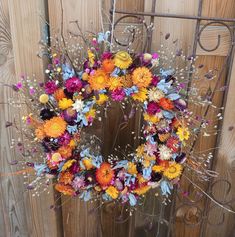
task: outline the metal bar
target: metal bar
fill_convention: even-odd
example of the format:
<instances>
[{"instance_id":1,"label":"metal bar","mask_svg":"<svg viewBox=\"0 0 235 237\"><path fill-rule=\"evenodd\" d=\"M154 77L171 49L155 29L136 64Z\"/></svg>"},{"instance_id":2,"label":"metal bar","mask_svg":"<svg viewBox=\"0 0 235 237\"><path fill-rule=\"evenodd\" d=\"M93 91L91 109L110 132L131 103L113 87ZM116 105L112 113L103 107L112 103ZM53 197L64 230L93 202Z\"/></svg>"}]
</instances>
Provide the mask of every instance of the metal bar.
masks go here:
<instances>
[{"instance_id":1,"label":"metal bar","mask_svg":"<svg viewBox=\"0 0 235 237\"><path fill-rule=\"evenodd\" d=\"M216 21L233 22L235 22L235 18L223 18L211 17L197 16L187 15L175 14L161 13L143 12L135 12L120 10L116 10L115 13L125 14L132 15L149 16L155 17L172 18L186 19L189 20L189 19L194 20L201 20Z\"/></svg>"}]
</instances>

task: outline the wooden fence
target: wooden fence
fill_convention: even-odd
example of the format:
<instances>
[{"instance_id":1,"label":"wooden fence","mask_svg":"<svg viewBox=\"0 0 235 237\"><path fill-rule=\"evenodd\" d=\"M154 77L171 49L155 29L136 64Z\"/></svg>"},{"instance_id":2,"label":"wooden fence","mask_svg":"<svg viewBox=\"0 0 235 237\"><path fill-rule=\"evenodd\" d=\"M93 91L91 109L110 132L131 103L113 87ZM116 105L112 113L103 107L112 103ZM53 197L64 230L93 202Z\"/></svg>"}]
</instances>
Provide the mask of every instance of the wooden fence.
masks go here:
<instances>
[{"instance_id":1,"label":"wooden fence","mask_svg":"<svg viewBox=\"0 0 235 237\"><path fill-rule=\"evenodd\" d=\"M20 118L19 110L12 108L7 105L8 98L14 93L9 89L0 87L0 119L1 123L0 130L1 143L0 148L0 237L57 237L62 236L71 237L120 236L125 237L156 236L156 233L147 231L145 220L137 214L132 216L125 223L118 223L113 220L113 213L118 212L111 203L101 210L94 211L95 203L85 203L75 199L62 198L50 188L48 194L33 197L30 193L24 191L24 180L23 175L18 175L10 164L17 159L17 153L11 148L11 143L15 136L13 131L5 128L5 122ZM110 0L4 0L0 0L0 82L15 83L22 73L41 81L44 77L44 63L37 55L39 48L38 44L41 39L45 39L46 27L45 20L49 22L51 35L61 31L61 2L63 7L63 30L65 34L76 31L71 21L77 20L82 29L97 32L101 30L100 5L108 15L110 7ZM215 193L217 200L230 199L235 196L235 95L235 63L233 63L230 81L226 80L228 74L224 73L220 86L230 83L226 92L217 93L214 101L219 107L225 101L224 119L221 124L213 123L220 126L220 136L208 137L200 137L198 143L198 151L212 148L219 144L219 148L214 169L220 173L220 177L231 182L232 186L228 193L225 183L218 183ZM206 226L204 234L201 231L202 225L206 225L208 216L204 216L198 225L188 225L184 222L186 213L189 220L198 218L198 211L192 208L190 211L183 209L176 213L174 225L174 236L181 237L187 236L200 237L230 237L235 236L235 225L234 216L224 213L221 209L217 208L210 217L210 221L219 222L224 218L223 224L214 227ZM153 38L152 51L157 50L162 42L163 36L170 31L172 41L177 39L186 53L190 51L193 41L195 21L178 19L156 18ZM205 31L202 41L208 46L217 44L218 31L221 35L221 43L218 49L210 53L202 50L199 46L197 51L198 63L205 64L205 71L211 68L221 69L228 49L228 33L224 26L214 26ZM156 7L156 12L195 15L197 11L198 0L158 0ZM235 0L204 0L202 15L220 17L235 18ZM123 9L131 11L151 11L151 0L117 0L117 9ZM215 80L207 84L197 85L204 90L215 86ZM64 205L54 210L49 208L55 201L59 201ZM201 205L202 211L205 206L205 201ZM176 206L182 205L178 199ZM128 25L130 21L123 24Z\"/></svg>"}]
</instances>

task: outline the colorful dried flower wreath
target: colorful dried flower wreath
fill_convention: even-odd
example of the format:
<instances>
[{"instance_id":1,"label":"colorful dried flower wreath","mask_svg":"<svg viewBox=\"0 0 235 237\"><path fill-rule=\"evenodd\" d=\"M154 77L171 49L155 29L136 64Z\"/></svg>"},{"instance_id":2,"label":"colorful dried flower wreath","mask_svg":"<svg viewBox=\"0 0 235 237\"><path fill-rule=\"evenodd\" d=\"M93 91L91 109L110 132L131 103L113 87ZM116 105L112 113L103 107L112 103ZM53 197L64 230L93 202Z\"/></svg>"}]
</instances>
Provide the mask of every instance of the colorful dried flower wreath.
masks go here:
<instances>
[{"instance_id":1,"label":"colorful dried flower wreath","mask_svg":"<svg viewBox=\"0 0 235 237\"><path fill-rule=\"evenodd\" d=\"M183 148L190 135L187 118L188 113L187 104L181 93L182 89L181 85L174 75L174 70L166 70L159 67L160 56L156 53L130 54L125 51L112 52L106 51L100 53L101 43L97 38L92 38L93 47L89 47L87 51L87 57L82 65L82 70L76 71L71 65L64 61L64 54L51 54L52 63L48 65L46 72L49 78L47 82L36 87L28 87L30 96L35 98L39 112L35 110L23 119L33 132L34 141L40 144L43 149L43 162L27 163L34 168L38 177L56 177L55 189L66 195L78 196L86 201L99 196L105 201L118 200L124 203L129 202L131 206L135 206L143 195L151 189L159 187L163 195L169 195L174 184L179 181L186 158ZM96 149L93 143L84 143L84 129L91 126L99 116L98 112L112 101L128 104L132 103L132 108L138 108L142 111L143 123L142 135L144 139L134 150L123 158L103 157L100 149ZM25 95L27 87L27 80L23 78L14 88Z\"/></svg>"}]
</instances>

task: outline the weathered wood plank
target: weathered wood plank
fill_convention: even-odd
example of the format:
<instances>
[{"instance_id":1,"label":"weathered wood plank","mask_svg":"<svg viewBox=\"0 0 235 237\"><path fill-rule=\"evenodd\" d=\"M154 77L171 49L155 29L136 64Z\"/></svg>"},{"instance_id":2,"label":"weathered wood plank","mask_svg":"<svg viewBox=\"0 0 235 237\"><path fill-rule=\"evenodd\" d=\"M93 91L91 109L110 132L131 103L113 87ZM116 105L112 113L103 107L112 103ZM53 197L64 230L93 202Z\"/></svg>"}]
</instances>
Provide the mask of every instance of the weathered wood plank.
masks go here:
<instances>
[{"instance_id":1,"label":"weathered wood plank","mask_svg":"<svg viewBox=\"0 0 235 237\"><path fill-rule=\"evenodd\" d=\"M1 85L0 88L0 122L1 120L0 133L1 140L0 149L0 224L1 228L0 235L2 237L19 236L29 237L27 225L26 207L25 202L21 202L22 196L22 191L24 190L23 181L23 177L3 176L4 173L10 173L16 171L10 164L11 161L17 159L17 156L14 151L10 149L11 143L11 139L15 138L15 134L10 130L5 128L6 121L11 121L13 118L13 114L17 114L17 109L10 108L7 103L10 96L12 96L13 92L10 88L6 88ZM12 44L9 13L8 4L7 0L0 1L0 83L16 83L14 64Z\"/></svg>"},{"instance_id":2,"label":"weathered wood plank","mask_svg":"<svg viewBox=\"0 0 235 237\"><path fill-rule=\"evenodd\" d=\"M52 38L56 36L60 38L61 31L61 27L63 25L63 34L66 40L69 38L70 33L76 34L80 34L75 24L71 23L71 21L77 21L80 27L83 32L87 31L96 33L100 31L101 27L99 13L100 15L99 7L100 1L94 0L83 1L65 0L60 1L56 0L49 0L48 3L49 16L50 28L50 33ZM63 235L66 237L96 237L101 236L100 217L100 210L94 211L95 207L100 204L86 203L78 198L69 198L63 195L62 197L63 228L64 226ZM62 12L63 10L63 24L61 25Z\"/></svg>"},{"instance_id":3,"label":"weathered wood plank","mask_svg":"<svg viewBox=\"0 0 235 237\"><path fill-rule=\"evenodd\" d=\"M220 41L219 45L217 49L211 52L208 52L202 49L198 43L196 55L203 55L222 56L227 56L228 52L228 51L230 48L231 43L231 39L230 34L227 28L223 26L209 26L205 28L202 33L200 39L202 46L207 49L212 49L216 47L218 43L218 37L220 34Z\"/></svg>"},{"instance_id":4,"label":"weathered wood plank","mask_svg":"<svg viewBox=\"0 0 235 237\"><path fill-rule=\"evenodd\" d=\"M44 69L42 60L37 57L37 53L39 49L39 42L42 38L45 25L42 19L45 18L45 10L46 8L44 0L27 0L23 2L18 0L16 1L9 0L8 2L9 6L10 24L15 67L15 80L17 81L19 77L22 73L31 77L35 75L38 81L44 81ZM27 218L27 226L24 227L24 233L18 236L61 236L61 224L59 220L59 214L50 209L50 205L53 205L55 199L53 190L48 189L51 191L49 195L44 194L38 197L32 197L30 194L23 198L21 193L18 202L22 200L25 206L25 210L22 213L22 218L25 214ZM13 193L20 193L26 188L19 185L12 193L11 195L6 195L10 201ZM12 112L10 119L11 121L14 115ZM7 167L6 162L4 167Z\"/></svg>"}]
</instances>

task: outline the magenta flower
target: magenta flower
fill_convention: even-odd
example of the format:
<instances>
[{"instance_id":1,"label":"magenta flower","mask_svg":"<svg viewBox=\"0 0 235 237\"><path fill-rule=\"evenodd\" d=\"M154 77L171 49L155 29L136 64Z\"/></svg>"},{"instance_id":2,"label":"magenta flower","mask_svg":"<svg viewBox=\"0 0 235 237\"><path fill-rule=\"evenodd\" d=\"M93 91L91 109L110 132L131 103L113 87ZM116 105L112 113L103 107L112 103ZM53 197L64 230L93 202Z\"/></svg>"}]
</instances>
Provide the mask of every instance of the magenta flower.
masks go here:
<instances>
[{"instance_id":1,"label":"magenta flower","mask_svg":"<svg viewBox=\"0 0 235 237\"><path fill-rule=\"evenodd\" d=\"M69 133L67 132L66 132L60 137L59 138L59 143L60 145L64 145L65 146L69 144L71 138Z\"/></svg>"},{"instance_id":2,"label":"magenta flower","mask_svg":"<svg viewBox=\"0 0 235 237\"><path fill-rule=\"evenodd\" d=\"M102 60L109 59L112 57L112 53L108 52L104 52L101 57Z\"/></svg>"},{"instance_id":3,"label":"magenta flower","mask_svg":"<svg viewBox=\"0 0 235 237\"><path fill-rule=\"evenodd\" d=\"M54 82L56 81L48 81L47 83L46 81L45 88L45 92L50 95L51 94L52 94L56 91L57 87L56 83Z\"/></svg>"},{"instance_id":4,"label":"magenta flower","mask_svg":"<svg viewBox=\"0 0 235 237\"><path fill-rule=\"evenodd\" d=\"M157 76L153 76L151 83L153 86L157 86L157 85L160 80L161 79Z\"/></svg>"},{"instance_id":5,"label":"magenta flower","mask_svg":"<svg viewBox=\"0 0 235 237\"><path fill-rule=\"evenodd\" d=\"M67 80L66 79L65 86L67 90L67 91L72 93L80 91L82 87L82 83L80 79L76 77L73 77L71 78Z\"/></svg>"},{"instance_id":6,"label":"magenta flower","mask_svg":"<svg viewBox=\"0 0 235 237\"><path fill-rule=\"evenodd\" d=\"M21 89L23 85L22 86L22 82L18 82L16 85L17 88L20 89Z\"/></svg>"},{"instance_id":7,"label":"magenta flower","mask_svg":"<svg viewBox=\"0 0 235 237\"><path fill-rule=\"evenodd\" d=\"M111 96L113 100L118 101L122 101L124 99L125 95L125 93L123 89L115 89L114 91L113 89Z\"/></svg>"},{"instance_id":8,"label":"magenta flower","mask_svg":"<svg viewBox=\"0 0 235 237\"><path fill-rule=\"evenodd\" d=\"M153 53L152 56L153 59L155 59L159 58L159 55L157 53Z\"/></svg>"},{"instance_id":9,"label":"magenta flower","mask_svg":"<svg viewBox=\"0 0 235 237\"><path fill-rule=\"evenodd\" d=\"M161 111L160 108L157 103L153 102L149 102L147 106L147 110L146 110L148 114L154 115L155 114Z\"/></svg>"}]
</instances>

